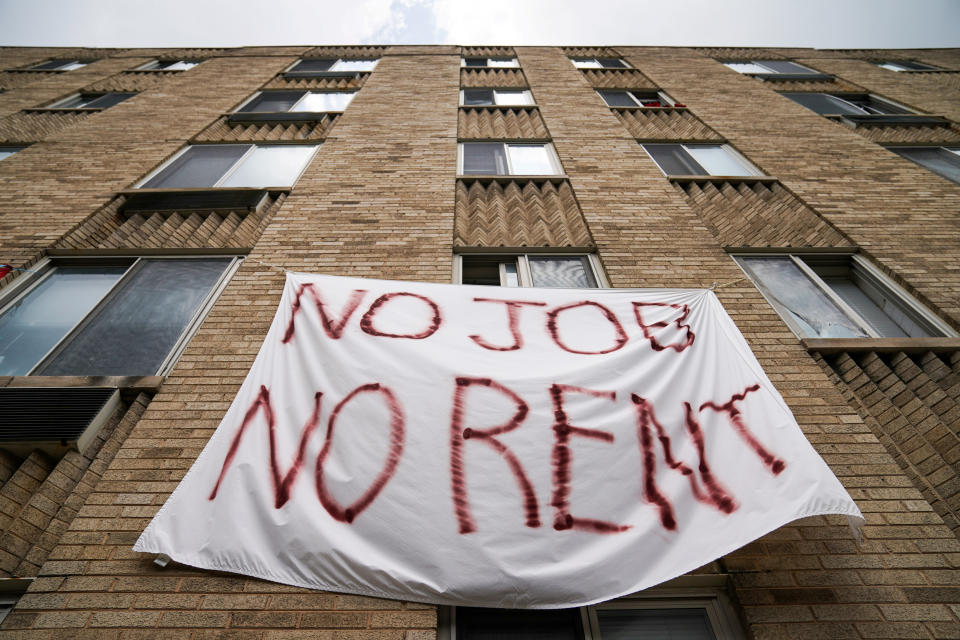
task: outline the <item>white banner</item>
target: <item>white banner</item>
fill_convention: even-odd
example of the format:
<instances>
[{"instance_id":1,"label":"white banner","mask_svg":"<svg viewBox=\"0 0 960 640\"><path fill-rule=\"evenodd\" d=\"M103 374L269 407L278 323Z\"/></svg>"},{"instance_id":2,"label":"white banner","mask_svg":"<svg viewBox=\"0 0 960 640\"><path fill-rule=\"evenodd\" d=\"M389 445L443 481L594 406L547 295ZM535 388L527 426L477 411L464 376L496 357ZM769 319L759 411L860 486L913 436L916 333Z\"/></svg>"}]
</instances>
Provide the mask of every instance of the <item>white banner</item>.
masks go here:
<instances>
[{"instance_id":1,"label":"white banner","mask_svg":"<svg viewBox=\"0 0 960 640\"><path fill-rule=\"evenodd\" d=\"M589 604L641 590L693 570L797 518L824 513L862 517L854 502L809 443L714 294L704 290L576 290L461 286L288 274L281 304L258 355L235 400L199 458L136 543L135 551L163 553L184 564L325 590L444 604L522 608L554 608Z\"/></svg>"}]
</instances>

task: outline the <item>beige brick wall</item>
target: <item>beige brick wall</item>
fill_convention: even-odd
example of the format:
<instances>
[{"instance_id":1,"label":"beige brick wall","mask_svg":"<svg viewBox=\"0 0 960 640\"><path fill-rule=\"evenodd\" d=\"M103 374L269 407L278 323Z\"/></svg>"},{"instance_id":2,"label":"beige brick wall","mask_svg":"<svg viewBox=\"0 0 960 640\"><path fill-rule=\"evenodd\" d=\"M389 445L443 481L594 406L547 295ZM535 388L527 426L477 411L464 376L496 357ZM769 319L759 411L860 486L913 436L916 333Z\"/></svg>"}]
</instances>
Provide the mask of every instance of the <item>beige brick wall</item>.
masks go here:
<instances>
[{"instance_id":1,"label":"beige brick wall","mask_svg":"<svg viewBox=\"0 0 960 640\"><path fill-rule=\"evenodd\" d=\"M38 580L1 627L4 637L177 638L357 638L425 640L436 637L436 610L430 606L308 591L247 578L171 566L162 570L129 548L195 459L223 415L259 348L280 297L283 275L259 261L299 271L442 282L451 279L455 218L458 93L461 82L480 82L461 73L457 47L390 47L346 112L333 125L315 159L277 211L174 370L117 450L39 572ZM712 569L727 572L749 632L755 638L953 638L960 623L960 543L816 359L808 353L723 250L723 216L737 216L735 208L720 206L706 214L668 181L640 147L634 135L590 87L612 81L576 70L559 48L521 47L516 53L530 87L613 287L703 287L722 282L718 295L791 408L806 435L856 499L867 519L863 546L856 546L842 518L817 517L790 524L720 560ZM955 323L960 322L960 242L956 224L960 188L776 94L768 84L734 73L697 50L622 48L617 50L643 73L625 75L644 87L655 83L787 188L779 193L793 213L770 223L784 225L783 234L768 234L761 225L738 227L737 241L750 246L771 238L812 238L811 244L855 244ZM0 164L0 260L29 260L62 237L284 68L308 47L208 52L212 59L104 112L60 130ZM161 53L154 49L102 60L87 78L64 73L0 95L0 113L12 116L37 96L68 92L120 72ZM860 62L810 54L810 64L895 99ZM46 51L0 50L14 64L51 57ZM894 83L904 76L879 69L881 81ZM905 91L921 92L913 79ZM940 89L926 88L932 101Z\"/></svg>"}]
</instances>

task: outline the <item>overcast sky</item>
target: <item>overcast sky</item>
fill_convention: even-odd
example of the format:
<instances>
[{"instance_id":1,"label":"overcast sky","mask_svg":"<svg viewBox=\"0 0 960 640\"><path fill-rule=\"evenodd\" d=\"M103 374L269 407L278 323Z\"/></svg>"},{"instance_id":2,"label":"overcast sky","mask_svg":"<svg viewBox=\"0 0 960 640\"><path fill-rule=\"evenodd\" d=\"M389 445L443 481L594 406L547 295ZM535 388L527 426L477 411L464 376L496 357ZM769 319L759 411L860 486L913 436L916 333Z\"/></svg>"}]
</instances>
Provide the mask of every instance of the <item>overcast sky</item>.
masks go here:
<instances>
[{"instance_id":1,"label":"overcast sky","mask_svg":"<svg viewBox=\"0 0 960 640\"><path fill-rule=\"evenodd\" d=\"M871 48L960 47L960 0L469 0L145 0L0 0L0 45L141 47L152 46L220 46L304 44L501 44L524 45L593 44L633 45L800 46L824 48Z\"/></svg>"}]
</instances>

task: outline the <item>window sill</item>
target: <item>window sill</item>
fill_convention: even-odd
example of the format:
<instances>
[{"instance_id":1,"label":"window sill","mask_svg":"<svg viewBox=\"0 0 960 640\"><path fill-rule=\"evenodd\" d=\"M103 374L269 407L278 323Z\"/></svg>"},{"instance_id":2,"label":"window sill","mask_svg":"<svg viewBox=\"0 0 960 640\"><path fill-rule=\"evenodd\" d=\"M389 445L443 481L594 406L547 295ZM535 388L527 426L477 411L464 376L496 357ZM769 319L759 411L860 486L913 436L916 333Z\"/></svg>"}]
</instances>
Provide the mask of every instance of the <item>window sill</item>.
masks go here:
<instances>
[{"instance_id":1,"label":"window sill","mask_svg":"<svg viewBox=\"0 0 960 640\"><path fill-rule=\"evenodd\" d=\"M163 376L0 376L0 387L45 387L60 388L87 387L118 388L123 392L137 393L141 392L154 393L158 391L164 380Z\"/></svg>"},{"instance_id":2,"label":"window sill","mask_svg":"<svg viewBox=\"0 0 960 640\"><path fill-rule=\"evenodd\" d=\"M826 115L829 119L848 122L855 126L870 126L877 125L882 126L893 125L922 126L926 125L943 126L948 126L951 121L939 116L931 116L915 114L879 115L865 114L861 115L855 114L843 114L841 115Z\"/></svg>"},{"instance_id":3,"label":"window sill","mask_svg":"<svg viewBox=\"0 0 960 640\"><path fill-rule=\"evenodd\" d=\"M565 174L545 175L540 174L506 175L482 174L457 174L457 180L470 180L495 181L505 183L521 180L526 180L549 181L556 183L565 182L570 179Z\"/></svg>"},{"instance_id":4,"label":"window sill","mask_svg":"<svg viewBox=\"0 0 960 640\"><path fill-rule=\"evenodd\" d=\"M835 80L835 76L831 74L815 73L782 74L780 73L747 73L746 75L765 81L810 81L814 80L825 81L830 81Z\"/></svg>"},{"instance_id":5,"label":"window sill","mask_svg":"<svg viewBox=\"0 0 960 640\"><path fill-rule=\"evenodd\" d=\"M663 106L659 107L637 106L617 106L615 107L609 107L615 111L624 111L655 112L665 113L674 111L679 112L685 112L690 110L684 106Z\"/></svg>"},{"instance_id":6,"label":"window sill","mask_svg":"<svg viewBox=\"0 0 960 640\"><path fill-rule=\"evenodd\" d=\"M823 338L805 338L800 341L807 350L826 355L832 355L845 352L902 352L911 353L942 352L953 352L960 351L960 338L952 337L937 337L935 338L862 338L858 339L844 338L827 339Z\"/></svg>"},{"instance_id":7,"label":"window sill","mask_svg":"<svg viewBox=\"0 0 960 640\"><path fill-rule=\"evenodd\" d=\"M288 71L281 74L284 78L296 79L297 78L358 78L371 72L368 71L345 71L341 72L331 71L320 72L314 71Z\"/></svg>"},{"instance_id":8,"label":"window sill","mask_svg":"<svg viewBox=\"0 0 960 640\"><path fill-rule=\"evenodd\" d=\"M52 107L50 108L32 108L22 110L26 113L97 113L102 111L106 108L87 108L83 107L75 108L60 108Z\"/></svg>"},{"instance_id":9,"label":"window sill","mask_svg":"<svg viewBox=\"0 0 960 640\"><path fill-rule=\"evenodd\" d=\"M728 176L706 175L667 175L668 181L681 183L698 181L699 182L712 182L716 183L729 182L736 182L741 183L745 182L764 183L774 183L779 181L776 177L768 176Z\"/></svg>"},{"instance_id":10,"label":"window sill","mask_svg":"<svg viewBox=\"0 0 960 640\"><path fill-rule=\"evenodd\" d=\"M127 199L119 211L123 212L175 210L233 209L244 208L252 210L260 204L268 192L289 192L292 187L280 187L218 188L214 187L182 189L133 189L119 192Z\"/></svg>"},{"instance_id":11,"label":"window sill","mask_svg":"<svg viewBox=\"0 0 960 640\"><path fill-rule=\"evenodd\" d=\"M228 123L255 123L262 122L267 123L278 122L315 122L342 114L342 111L309 112L303 111L301 112L248 112L227 114L227 119Z\"/></svg>"},{"instance_id":12,"label":"window sill","mask_svg":"<svg viewBox=\"0 0 960 640\"><path fill-rule=\"evenodd\" d=\"M502 105L493 105L489 104L485 105L468 105L462 104L458 107L463 110L468 109L481 109L493 111L495 110L518 109L525 109L527 110L538 109L538 105L534 104Z\"/></svg>"}]
</instances>

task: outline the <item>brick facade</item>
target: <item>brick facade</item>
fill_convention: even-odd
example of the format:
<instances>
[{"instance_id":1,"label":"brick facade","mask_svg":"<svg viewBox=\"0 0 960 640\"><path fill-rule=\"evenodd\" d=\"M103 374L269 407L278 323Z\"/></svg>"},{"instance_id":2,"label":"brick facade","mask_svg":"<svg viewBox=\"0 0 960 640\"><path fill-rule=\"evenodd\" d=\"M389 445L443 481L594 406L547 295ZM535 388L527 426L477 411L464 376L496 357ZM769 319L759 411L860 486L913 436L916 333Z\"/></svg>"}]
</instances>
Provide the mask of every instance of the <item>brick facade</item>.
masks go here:
<instances>
[{"instance_id":1,"label":"brick facade","mask_svg":"<svg viewBox=\"0 0 960 640\"><path fill-rule=\"evenodd\" d=\"M960 186L884 149L882 138L821 117L776 92L861 90L952 120L940 139L926 131L924 142L956 145L960 50L836 51L777 49L607 48L303 47L174 50L0 49L0 144L30 144L0 163L0 262L26 267L49 255L233 252L248 255L167 377L146 389L125 380L124 404L88 449L57 459L38 451L23 457L0 450L0 576L36 578L0 628L0 638L305 638L431 640L438 635L438 610L431 606L306 590L173 564L163 569L130 547L197 456L224 414L262 343L282 290L283 270L449 283L457 250L544 247L595 252L612 287L719 287L716 292L813 445L854 497L867 520L859 547L841 517L816 517L793 522L696 572L721 577L747 636L757 638L959 638L960 629L960 341L866 342L831 352L800 341L731 258L731 249L831 249L859 252L956 330L960 329ZM231 209L122 212L132 186L189 142L323 141L294 188L270 195L254 212ZM457 178L457 142L480 139L551 141L563 168L563 176L523 180ZM260 89L360 89L344 113L310 125L237 125L226 115ZM640 142L727 142L771 178L667 179ZM376 69L353 78L283 78L282 73L301 56L380 57ZM789 59L834 77L805 87L738 74L720 61ZM101 112L76 115L41 111L47 104L79 91L136 91L138 95ZM659 111L608 108L595 89L663 90L684 107ZM461 87L530 88L536 106L459 108ZM461 69L461 56L517 56L521 69ZM568 56L622 57L633 70L579 70ZM134 69L155 58L201 60L186 72L148 74ZM39 72L22 69L51 58L96 60L72 72ZM872 63L884 59L925 61L944 71L895 73ZM83 384L89 381L0 378L0 386ZM0 280L0 295L17 281L16 272Z\"/></svg>"}]
</instances>

